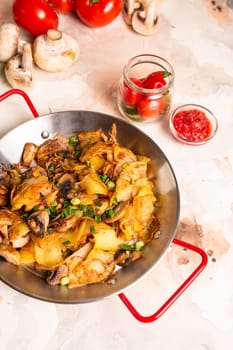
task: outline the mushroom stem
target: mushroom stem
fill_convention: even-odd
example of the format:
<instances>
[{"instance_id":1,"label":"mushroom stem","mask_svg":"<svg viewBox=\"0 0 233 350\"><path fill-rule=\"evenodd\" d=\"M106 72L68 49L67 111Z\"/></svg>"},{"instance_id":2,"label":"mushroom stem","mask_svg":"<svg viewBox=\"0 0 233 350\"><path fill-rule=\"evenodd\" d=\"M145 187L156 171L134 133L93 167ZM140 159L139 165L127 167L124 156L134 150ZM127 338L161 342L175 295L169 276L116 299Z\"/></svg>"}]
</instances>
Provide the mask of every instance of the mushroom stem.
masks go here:
<instances>
[{"instance_id":1,"label":"mushroom stem","mask_svg":"<svg viewBox=\"0 0 233 350\"><path fill-rule=\"evenodd\" d=\"M10 85L14 88L26 89L26 90L31 88L33 83L33 66L31 46L28 42L23 45L22 51L23 52L19 53L13 57L6 63L5 70L5 74L6 78Z\"/></svg>"}]
</instances>

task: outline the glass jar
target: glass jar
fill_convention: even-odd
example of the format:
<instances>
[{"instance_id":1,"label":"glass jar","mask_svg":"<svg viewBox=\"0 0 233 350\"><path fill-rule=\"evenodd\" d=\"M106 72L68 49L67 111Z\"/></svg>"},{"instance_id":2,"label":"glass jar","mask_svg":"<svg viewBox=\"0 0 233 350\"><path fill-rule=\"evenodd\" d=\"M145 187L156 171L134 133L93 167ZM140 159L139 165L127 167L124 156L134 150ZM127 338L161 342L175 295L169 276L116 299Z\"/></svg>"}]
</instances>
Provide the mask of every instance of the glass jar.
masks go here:
<instances>
[{"instance_id":1,"label":"glass jar","mask_svg":"<svg viewBox=\"0 0 233 350\"><path fill-rule=\"evenodd\" d=\"M136 56L130 59L126 66L124 67L123 74L120 81L118 89L117 98L118 107L122 115L128 119L138 122L151 122L160 119L168 114L170 110L173 90L174 72L173 68L170 63L163 58L155 55L147 54Z\"/></svg>"}]
</instances>

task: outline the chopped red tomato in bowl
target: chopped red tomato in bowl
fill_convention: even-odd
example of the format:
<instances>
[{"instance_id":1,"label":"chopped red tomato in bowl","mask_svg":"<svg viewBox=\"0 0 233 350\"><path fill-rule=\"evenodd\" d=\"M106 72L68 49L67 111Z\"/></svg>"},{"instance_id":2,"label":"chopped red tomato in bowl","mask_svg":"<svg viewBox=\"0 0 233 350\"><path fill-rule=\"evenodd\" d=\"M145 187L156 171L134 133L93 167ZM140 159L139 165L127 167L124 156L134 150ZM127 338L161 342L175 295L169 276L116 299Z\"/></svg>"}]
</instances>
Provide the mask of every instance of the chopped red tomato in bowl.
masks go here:
<instances>
[{"instance_id":1,"label":"chopped red tomato in bowl","mask_svg":"<svg viewBox=\"0 0 233 350\"><path fill-rule=\"evenodd\" d=\"M171 131L175 138L184 143L192 145L200 145L205 143L209 141L214 136L216 132L218 127L218 123L216 118L211 111L204 107L199 105L193 104L189 104L178 107L174 110L170 118L170 127Z\"/></svg>"}]
</instances>

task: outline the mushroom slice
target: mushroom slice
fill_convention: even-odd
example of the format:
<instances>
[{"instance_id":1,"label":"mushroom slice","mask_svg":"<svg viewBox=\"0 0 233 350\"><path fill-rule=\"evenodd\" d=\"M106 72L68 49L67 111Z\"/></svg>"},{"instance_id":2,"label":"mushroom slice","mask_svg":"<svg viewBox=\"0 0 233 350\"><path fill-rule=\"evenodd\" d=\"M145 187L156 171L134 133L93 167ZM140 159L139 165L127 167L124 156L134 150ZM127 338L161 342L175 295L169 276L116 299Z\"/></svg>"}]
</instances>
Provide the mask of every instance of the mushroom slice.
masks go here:
<instances>
[{"instance_id":1,"label":"mushroom slice","mask_svg":"<svg viewBox=\"0 0 233 350\"><path fill-rule=\"evenodd\" d=\"M58 285L60 282L61 278L67 276L68 272L68 266L64 264L62 265L60 265L56 270L50 271L50 272L46 280L49 285Z\"/></svg>"},{"instance_id":2,"label":"mushroom slice","mask_svg":"<svg viewBox=\"0 0 233 350\"><path fill-rule=\"evenodd\" d=\"M37 150L38 150L38 146L33 143L26 143L24 146L23 154L22 158L24 167L25 166L29 166L35 158Z\"/></svg>"},{"instance_id":3,"label":"mushroom slice","mask_svg":"<svg viewBox=\"0 0 233 350\"><path fill-rule=\"evenodd\" d=\"M67 216L69 217L59 219L51 223L50 227L56 231L57 232L62 233L66 232L70 229L74 229L76 227L78 219L78 216L76 215L70 215L72 216ZM81 211L80 214L81 216Z\"/></svg>"},{"instance_id":4,"label":"mushroom slice","mask_svg":"<svg viewBox=\"0 0 233 350\"><path fill-rule=\"evenodd\" d=\"M31 46L29 43L25 43L22 48L22 52L17 54L8 61L5 66L5 75L8 82L13 88L19 88L25 90L31 89L33 85L33 66Z\"/></svg>"},{"instance_id":5,"label":"mushroom slice","mask_svg":"<svg viewBox=\"0 0 233 350\"><path fill-rule=\"evenodd\" d=\"M63 32L53 29L49 29L46 35L41 35L36 38L33 43L33 55L35 63L42 69L49 72L61 72L67 70L77 59L79 52L79 47L77 42L74 38L67 34Z\"/></svg>"},{"instance_id":6,"label":"mushroom slice","mask_svg":"<svg viewBox=\"0 0 233 350\"><path fill-rule=\"evenodd\" d=\"M73 254L66 258L65 262L68 263L70 263L73 258L77 257L81 259L81 260L85 259L93 247L93 245L89 242L85 244L80 248L73 253Z\"/></svg>"},{"instance_id":7,"label":"mushroom slice","mask_svg":"<svg viewBox=\"0 0 233 350\"><path fill-rule=\"evenodd\" d=\"M14 248L12 246L3 244L1 242L0 247L0 256L2 257L9 262L16 265L20 265L20 255L18 251Z\"/></svg>"},{"instance_id":8,"label":"mushroom slice","mask_svg":"<svg viewBox=\"0 0 233 350\"><path fill-rule=\"evenodd\" d=\"M38 149L36 157L37 157L37 161L40 163L46 161L50 155L61 152L67 152L68 150L68 140L65 138L61 136L59 136L52 139L45 141Z\"/></svg>"},{"instance_id":9,"label":"mushroom slice","mask_svg":"<svg viewBox=\"0 0 233 350\"><path fill-rule=\"evenodd\" d=\"M127 202L122 202L117 205L114 209L114 211L115 215L112 217L107 217L103 220L107 223L113 223L119 220L124 216L127 209L129 205L129 201L125 201Z\"/></svg>"},{"instance_id":10,"label":"mushroom slice","mask_svg":"<svg viewBox=\"0 0 233 350\"><path fill-rule=\"evenodd\" d=\"M72 188L75 181L74 175L69 173L64 173L58 180L57 186L58 184L60 191L63 197L66 197L68 193Z\"/></svg>"},{"instance_id":11,"label":"mushroom slice","mask_svg":"<svg viewBox=\"0 0 233 350\"><path fill-rule=\"evenodd\" d=\"M0 207L2 207L7 206L9 199L9 190L5 187L7 186L1 185L0 186Z\"/></svg>"},{"instance_id":12,"label":"mushroom slice","mask_svg":"<svg viewBox=\"0 0 233 350\"><path fill-rule=\"evenodd\" d=\"M2 62L6 62L17 53L18 47L19 37L19 33L20 31L18 26L12 23L5 23L1 25L0 30L0 61Z\"/></svg>"},{"instance_id":13,"label":"mushroom slice","mask_svg":"<svg viewBox=\"0 0 233 350\"><path fill-rule=\"evenodd\" d=\"M47 232L47 230L49 223L49 214L47 210L38 210L30 215L27 220L27 223L30 228L35 235L40 237L43 238Z\"/></svg>"},{"instance_id":14,"label":"mushroom slice","mask_svg":"<svg viewBox=\"0 0 233 350\"><path fill-rule=\"evenodd\" d=\"M118 251L115 255L115 261L118 266L125 267L132 263L141 258L142 254L142 252L140 251Z\"/></svg>"}]
</instances>

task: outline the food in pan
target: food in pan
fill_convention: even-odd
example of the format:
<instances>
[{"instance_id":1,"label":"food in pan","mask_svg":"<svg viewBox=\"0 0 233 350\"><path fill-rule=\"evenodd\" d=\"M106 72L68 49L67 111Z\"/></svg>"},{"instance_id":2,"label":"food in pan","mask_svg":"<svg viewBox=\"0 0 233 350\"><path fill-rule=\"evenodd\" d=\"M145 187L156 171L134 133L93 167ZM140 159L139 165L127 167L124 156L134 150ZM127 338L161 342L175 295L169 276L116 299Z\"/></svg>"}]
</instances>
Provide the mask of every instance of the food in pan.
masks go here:
<instances>
[{"instance_id":1,"label":"food in pan","mask_svg":"<svg viewBox=\"0 0 233 350\"><path fill-rule=\"evenodd\" d=\"M99 130L78 133L69 137L58 135L37 146L33 143L25 143L20 162L11 165L1 164L0 171L0 256L9 262L18 265L25 265L43 273L48 284L53 285L66 285L70 288L101 282L114 283L114 274L117 269L126 266L142 257L144 246L158 236L160 225L156 215L156 198L153 184L148 175L148 165L151 159L144 155L138 155L117 142L115 123L110 132L106 134Z\"/></svg>"}]
</instances>

